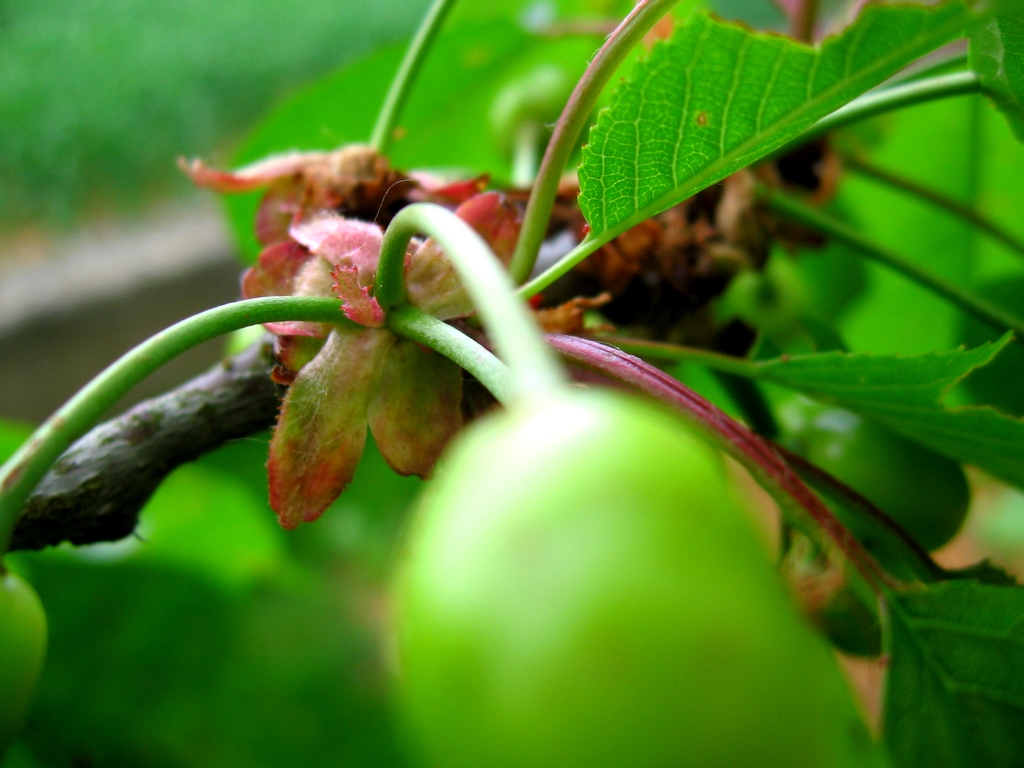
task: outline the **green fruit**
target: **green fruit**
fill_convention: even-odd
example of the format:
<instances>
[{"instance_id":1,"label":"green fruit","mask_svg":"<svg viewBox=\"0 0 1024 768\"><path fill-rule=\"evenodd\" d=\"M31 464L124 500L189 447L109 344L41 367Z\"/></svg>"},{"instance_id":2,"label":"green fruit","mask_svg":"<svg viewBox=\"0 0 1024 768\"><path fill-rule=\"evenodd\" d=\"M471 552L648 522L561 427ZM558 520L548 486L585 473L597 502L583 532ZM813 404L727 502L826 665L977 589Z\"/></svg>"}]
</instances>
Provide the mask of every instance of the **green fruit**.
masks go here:
<instances>
[{"instance_id":1,"label":"green fruit","mask_svg":"<svg viewBox=\"0 0 1024 768\"><path fill-rule=\"evenodd\" d=\"M1004 412L1019 417L1024 415L1024 346L1018 343L1011 343L989 364L972 372L964 382L964 387L977 403L991 405ZM980 296L1008 312L1024 317L1024 277L1016 277L981 286L977 292ZM972 348L1001 337L1003 332L966 315L962 322L959 338L967 347Z\"/></svg>"},{"instance_id":2,"label":"green fruit","mask_svg":"<svg viewBox=\"0 0 1024 768\"><path fill-rule=\"evenodd\" d=\"M417 509L395 590L399 699L412 734L428 765L444 768L712 766L782 768L876 764L874 749L827 647L797 613L744 511L734 498L718 454L668 413L619 393L590 391L536 400L484 418L467 430L448 454Z\"/></svg>"},{"instance_id":3,"label":"green fruit","mask_svg":"<svg viewBox=\"0 0 1024 768\"><path fill-rule=\"evenodd\" d=\"M782 253L773 254L762 271L749 270L742 272L733 279L722 298L719 312L724 318L737 317L754 327L772 335L787 335L809 310L809 296L806 283L794 261Z\"/></svg>"},{"instance_id":4,"label":"green fruit","mask_svg":"<svg viewBox=\"0 0 1024 768\"><path fill-rule=\"evenodd\" d=\"M562 68L548 63L536 67L508 82L498 93L491 107L490 114L491 129L496 141L503 151L511 151L515 145L520 132L525 129L536 132L538 141L542 138L540 129L557 121L575 84L575 80Z\"/></svg>"},{"instance_id":5,"label":"green fruit","mask_svg":"<svg viewBox=\"0 0 1024 768\"><path fill-rule=\"evenodd\" d=\"M46 617L39 599L30 585L15 574L3 571L0 564L0 757L7 750L23 726L43 664L46 644Z\"/></svg>"},{"instance_id":6,"label":"green fruit","mask_svg":"<svg viewBox=\"0 0 1024 768\"><path fill-rule=\"evenodd\" d=\"M971 495L960 464L843 409L821 406L802 398L781 409L780 417L787 439L797 452L862 495L891 517L925 549L934 551L949 542L960 528L967 514Z\"/></svg>"}]
</instances>

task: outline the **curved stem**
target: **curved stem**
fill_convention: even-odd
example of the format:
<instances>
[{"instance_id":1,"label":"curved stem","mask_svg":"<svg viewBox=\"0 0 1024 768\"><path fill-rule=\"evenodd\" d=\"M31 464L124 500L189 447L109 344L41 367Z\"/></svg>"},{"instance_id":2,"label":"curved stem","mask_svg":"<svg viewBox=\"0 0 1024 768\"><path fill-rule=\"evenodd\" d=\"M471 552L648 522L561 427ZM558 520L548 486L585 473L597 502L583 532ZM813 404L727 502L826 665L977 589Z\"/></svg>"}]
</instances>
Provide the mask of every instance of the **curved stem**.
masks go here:
<instances>
[{"instance_id":1,"label":"curved stem","mask_svg":"<svg viewBox=\"0 0 1024 768\"><path fill-rule=\"evenodd\" d=\"M79 437L129 390L156 369L194 346L228 332L256 324L294 320L348 325L349 321L340 313L340 302L335 298L309 297L269 297L241 301L208 310L175 324L129 351L92 380L39 427L25 443L0 469L0 553L5 552L24 502L51 465L72 442Z\"/></svg>"},{"instance_id":2,"label":"curved stem","mask_svg":"<svg viewBox=\"0 0 1024 768\"><path fill-rule=\"evenodd\" d=\"M514 388L511 372L508 367L484 347L455 328L411 305L406 304L391 311L388 315L387 327L398 334L437 351L474 375L501 404L508 404L514 397Z\"/></svg>"},{"instance_id":3,"label":"curved stem","mask_svg":"<svg viewBox=\"0 0 1024 768\"><path fill-rule=\"evenodd\" d=\"M408 206L397 214L384 234L375 282L375 298L386 311L405 303L404 271L407 246L414 234L425 233L437 241L461 277L466 290L478 311L502 358L512 370L513 382L512 399L560 387L566 380L557 358L543 342L533 317L522 302L517 299L514 286L491 249L469 224L443 207L427 203L416 203Z\"/></svg>"},{"instance_id":4,"label":"curved stem","mask_svg":"<svg viewBox=\"0 0 1024 768\"><path fill-rule=\"evenodd\" d=\"M797 523L810 521L837 545L877 593L894 583L869 553L783 460L768 441L751 432L704 398L665 373L637 358L622 351L590 340L569 336L551 335L547 340L563 357L576 364L610 377L666 403L724 451L743 465Z\"/></svg>"},{"instance_id":5,"label":"curved stem","mask_svg":"<svg viewBox=\"0 0 1024 768\"><path fill-rule=\"evenodd\" d=\"M526 280L531 273L546 232L562 174L603 88L630 51L643 37L679 0L640 0L631 12L619 25L596 54L576 86L556 124L539 169L537 177L527 205L522 228L509 269L513 279L518 284Z\"/></svg>"},{"instance_id":6,"label":"curved stem","mask_svg":"<svg viewBox=\"0 0 1024 768\"><path fill-rule=\"evenodd\" d=\"M874 243L852 228L823 212L809 206L790 196L780 192L761 188L760 194L770 208L777 213L844 243L868 258L889 268L997 329L1013 331L1018 342L1024 344L1024 321L953 283L923 269L899 255Z\"/></svg>"},{"instance_id":7,"label":"curved stem","mask_svg":"<svg viewBox=\"0 0 1024 768\"><path fill-rule=\"evenodd\" d=\"M425 58L450 9L454 6L456 0L436 0L421 23L392 82L379 114L370 139L370 144L380 155L387 155L391 144L394 128Z\"/></svg>"},{"instance_id":8,"label":"curved stem","mask_svg":"<svg viewBox=\"0 0 1024 768\"><path fill-rule=\"evenodd\" d=\"M922 79L872 92L859 97L822 119L775 154L784 154L788 149L854 122L876 116L883 113L933 100L981 92L979 77L972 72L957 72Z\"/></svg>"},{"instance_id":9,"label":"curved stem","mask_svg":"<svg viewBox=\"0 0 1024 768\"><path fill-rule=\"evenodd\" d=\"M937 191L897 174L877 166L853 155L842 154L841 158L844 166L863 175L919 198L961 219L1000 242L1020 257L1024 257L1024 241L969 206L963 204Z\"/></svg>"},{"instance_id":10,"label":"curved stem","mask_svg":"<svg viewBox=\"0 0 1024 768\"><path fill-rule=\"evenodd\" d=\"M605 335L596 338L601 342L634 354L669 361L696 363L718 372L750 378L756 378L758 374L756 364L744 358L698 348L682 346L661 342Z\"/></svg>"}]
</instances>

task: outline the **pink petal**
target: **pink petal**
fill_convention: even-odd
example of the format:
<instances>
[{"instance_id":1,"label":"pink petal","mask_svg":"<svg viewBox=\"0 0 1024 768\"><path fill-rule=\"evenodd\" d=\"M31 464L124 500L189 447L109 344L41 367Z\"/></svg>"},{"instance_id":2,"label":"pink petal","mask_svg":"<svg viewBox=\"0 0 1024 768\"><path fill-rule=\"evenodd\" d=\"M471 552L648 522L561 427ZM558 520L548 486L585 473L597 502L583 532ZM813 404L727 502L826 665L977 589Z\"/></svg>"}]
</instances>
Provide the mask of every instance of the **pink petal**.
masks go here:
<instances>
[{"instance_id":1,"label":"pink petal","mask_svg":"<svg viewBox=\"0 0 1024 768\"><path fill-rule=\"evenodd\" d=\"M245 272L242 279L242 294L244 298L255 298L269 296L291 295L295 279L301 268L310 257L309 252L293 240L266 247L260 254L255 265Z\"/></svg>"},{"instance_id":2,"label":"pink petal","mask_svg":"<svg viewBox=\"0 0 1024 768\"><path fill-rule=\"evenodd\" d=\"M358 279L358 269L353 266L336 265L332 270L331 274L335 281L333 288L334 292L343 302L342 310L349 319L363 326L378 328L383 327L385 320L385 312L375 298L371 296L369 288L360 286Z\"/></svg>"},{"instance_id":3,"label":"pink petal","mask_svg":"<svg viewBox=\"0 0 1024 768\"><path fill-rule=\"evenodd\" d=\"M452 362L438 353L425 349L406 339L398 339L387 355L377 392L370 402L368 414L372 434L388 464L399 474L428 476L448 442L462 426L461 402L462 398L461 370Z\"/></svg>"},{"instance_id":4,"label":"pink petal","mask_svg":"<svg viewBox=\"0 0 1024 768\"><path fill-rule=\"evenodd\" d=\"M268 467L271 505L283 527L290 529L319 517L351 481L363 452L367 427L367 406L377 382L385 356L396 338L390 332L368 329L355 331L338 329L333 332L322 350L299 374L287 392L270 448Z\"/></svg>"},{"instance_id":5,"label":"pink petal","mask_svg":"<svg viewBox=\"0 0 1024 768\"><path fill-rule=\"evenodd\" d=\"M332 212L327 212L294 224L290 231L292 237L311 251L323 257L332 265L349 265L357 267L360 284L367 286L372 285L374 273L376 269L383 235L380 227L374 224L346 218Z\"/></svg>"}]
</instances>

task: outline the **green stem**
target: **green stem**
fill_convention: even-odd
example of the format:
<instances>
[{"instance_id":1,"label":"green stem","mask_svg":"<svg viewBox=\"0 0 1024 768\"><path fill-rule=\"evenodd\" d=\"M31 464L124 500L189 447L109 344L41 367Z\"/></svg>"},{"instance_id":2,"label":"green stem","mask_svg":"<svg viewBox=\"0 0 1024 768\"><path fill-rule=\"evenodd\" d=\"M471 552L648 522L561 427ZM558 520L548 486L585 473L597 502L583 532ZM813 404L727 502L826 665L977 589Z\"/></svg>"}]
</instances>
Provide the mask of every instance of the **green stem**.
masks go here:
<instances>
[{"instance_id":1,"label":"green stem","mask_svg":"<svg viewBox=\"0 0 1024 768\"><path fill-rule=\"evenodd\" d=\"M961 219L1000 242L1019 256L1024 257L1024 241L970 207L912 180L879 167L852 155L843 154L842 159L844 166L856 172L917 197Z\"/></svg>"},{"instance_id":2,"label":"green stem","mask_svg":"<svg viewBox=\"0 0 1024 768\"><path fill-rule=\"evenodd\" d=\"M597 239L586 238L571 251L542 273L529 282L519 288L520 297L526 299L538 293L562 276L604 244Z\"/></svg>"},{"instance_id":3,"label":"green stem","mask_svg":"<svg viewBox=\"0 0 1024 768\"><path fill-rule=\"evenodd\" d=\"M986 323L1000 330L1012 330L1019 342L1024 342L1024 321L949 281L924 270L901 256L876 244L842 222L786 194L761 188L760 192L768 207L787 218L809 227L845 244L869 259L883 265L945 299Z\"/></svg>"},{"instance_id":4,"label":"green stem","mask_svg":"<svg viewBox=\"0 0 1024 768\"><path fill-rule=\"evenodd\" d=\"M384 235L375 283L375 298L386 311L405 304L404 272L407 246L414 235L424 233L437 240L458 273L473 304L477 309L501 356L513 372L513 399L561 387L566 379L556 356L543 342L532 315L516 296L514 286L494 253L469 224L443 207L425 202L407 206L396 215Z\"/></svg>"},{"instance_id":5,"label":"green stem","mask_svg":"<svg viewBox=\"0 0 1024 768\"><path fill-rule=\"evenodd\" d=\"M420 26L408 49L400 67L393 80L377 119L369 144L381 155L387 155L390 149L395 126L424 60L448 13L455 4L455 0L435 0Z\"/></svg>"},{"instance_id":6,"label":"green stem","mask_svg":"<svg viewBox=\"0 0 1024 768\"><path fill-rule=\"evenodd\" d=\"M98 375L39 427L20 449L0 468L0 553L6 552L11 536L24 503L50 466L71 443L83 434L132 387L165 363L191 348L225 333L249 326L270 322L307 321L349 325L349 321L341 314L338 299L317 297L269 297L236 302L209 310L175 324L131 350Z\"/></svg>"},{"instance_id":7,"label":"green stem","mask_svg":"<svg viewBox=\"0 0 1024 768\"><path fill-rule=\"evenodd\" d=\"M507 404L514 399L514 387L510 370L487 349L455 328L411 305L407 304L392 310L388 315L388 327L396 333L437 351L471 373L503 404Z\"/></svg>"},{"instance_id":8,"label":"green stem","mask_svg":"<svg viewBox=\"0 0 1024 768\"><path fill-rule=\"evenodd\" d=\"M557 193L559 182L569 159L604 87L630 51L646 34L680 0L640 0L631 12L620 24L597 53L576 86L556 124L542 161L526 210L522 228L509 269L513 279L518 284L524 282L531 273L547 230Z\"/></svg>"},{"instance_id":9,"label":"green stem","mask_svg":"<svg viewBox=\"0 0 1024 768\"><path fill-rule=\"evenodd\" d=\"M920 79L872 92L859 97L819 121L777 153L781 154L793 147L849 124L895 110L934 100L977 93L981 90L979 78L972 72L959 72Z\"/></svg>"}]
</instances>

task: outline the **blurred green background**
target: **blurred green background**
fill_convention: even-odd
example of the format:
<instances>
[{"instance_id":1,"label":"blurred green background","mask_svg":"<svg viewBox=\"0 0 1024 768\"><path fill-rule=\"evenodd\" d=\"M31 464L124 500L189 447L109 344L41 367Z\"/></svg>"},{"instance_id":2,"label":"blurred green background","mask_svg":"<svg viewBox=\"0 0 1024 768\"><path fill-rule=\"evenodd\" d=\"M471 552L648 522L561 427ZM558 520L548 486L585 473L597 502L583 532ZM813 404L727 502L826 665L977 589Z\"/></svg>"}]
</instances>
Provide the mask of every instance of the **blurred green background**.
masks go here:
<instances>
[{"instance_id":1,"label":"blurred green background","mask_svg":"<svg viewBox=\"0 0 1024 768\"><path fill-rule=\"evenodd\" d=\"M236 442L174 473L147 507L137 537L114 544L12 556L9 565L28 576L43 598L51 623L51 650L27 731L1 768L143 766L177 768L403 765L400 735L388 709L385 591L403 521L420 481L395 476L371 444L352 486L322 520L289 533L279 529L266 502L266 436ZM0 244L30 231L86 226L98 218L144 217L152 204L197 195L173 166L178 155L199 155L219 165L290 147L324 147L365 139L404 41L428 3L423 0L378 0L374 3L163 0L66 0L50 3L0 0ZM577 73L600 39L543 40L528 34L524 22L561 13L606 16L630 2L465 2L456 11L408 108L407 137L395 145L395 160L407 166L456 164L502 177L508 166L489 137L485 114L496 90L513 74L540 60L557 60ZM1024 151L992 108L978 97L915 108L859 127L845 139L876 162L983 209L1024 237ZM912 353L956 344L958 318L948 306L875 267L852 266L849 255L837 249L800 256L801 278L834 309L833 297L854 279L864 290L841 300L836 317L852 349ZM851 174L844 182L834 208L874 237L957 281L980 282L1021 268L1003 249L947 215ZM782 17L768 0L722 0L715 9L763 28L782 26ZM1024 508L1016 498L994 533L1024 552ZM0 459L27 434L25 426L6 422L0 426ZM241 197L230 205L237 226L246 229L254 200Z\"/></svg>"},{"instance_id":2,"label":"blurred green background","mask_svg":"<svg viewBox=\"0 0 1024 768\"><path fill-rule=\"evenodd\" d=\"M190 186L174 166L177 156L197 154L222 162L266 110L303 84L380 45L409 35L428 4L427 0L377 0L370 2L247 0L55 0L51 2L1 0L0 15L0 224L14 224L30 218L69 223L84 215L138 206L161 194L186 192Z\"/></svg>"}]
</instances>

